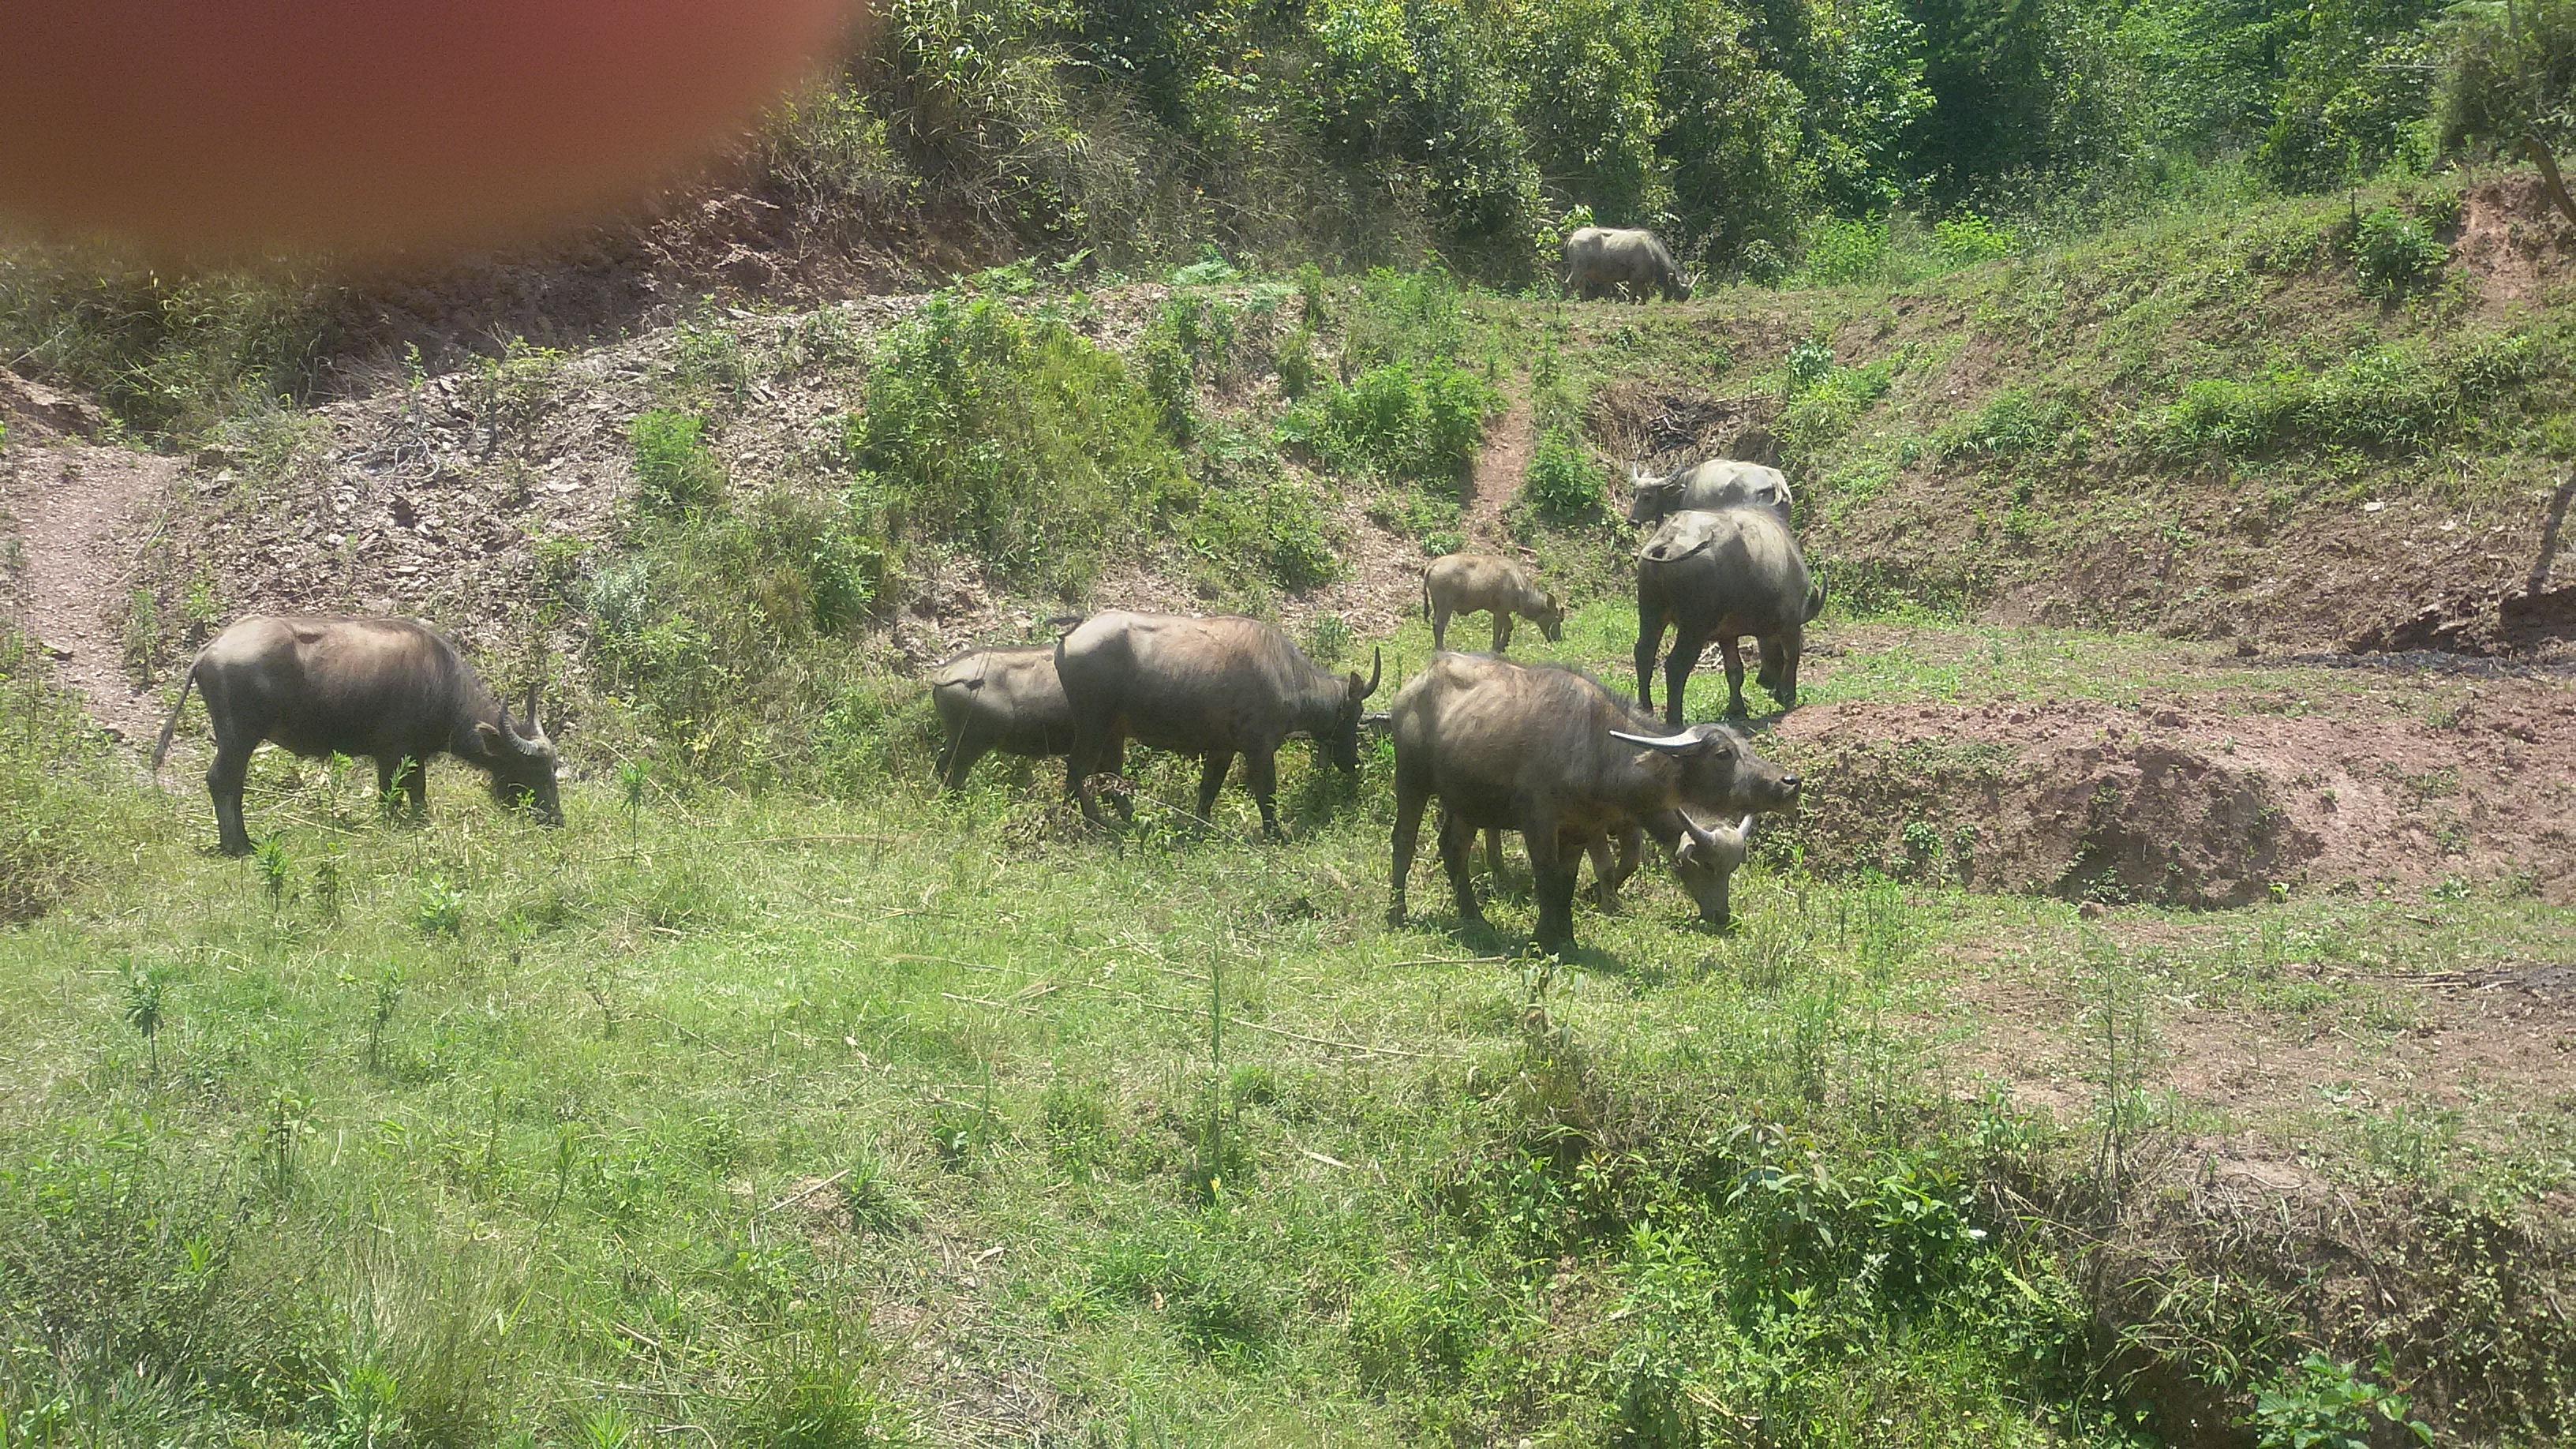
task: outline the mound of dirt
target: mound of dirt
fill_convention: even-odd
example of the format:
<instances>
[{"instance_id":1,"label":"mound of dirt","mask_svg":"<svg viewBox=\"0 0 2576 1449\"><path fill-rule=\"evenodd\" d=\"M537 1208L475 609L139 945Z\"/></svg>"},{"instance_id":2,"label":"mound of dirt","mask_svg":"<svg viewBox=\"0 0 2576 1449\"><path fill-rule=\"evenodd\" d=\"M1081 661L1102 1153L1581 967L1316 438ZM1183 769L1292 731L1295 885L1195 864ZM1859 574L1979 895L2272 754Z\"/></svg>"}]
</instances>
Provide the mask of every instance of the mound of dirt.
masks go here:
<instances>
[{"instance_id":1,"label":"mound of dirt","mask_svg":"<svg viewBox=\"0 0 2576 1449\"><path fill-rule=\"evenodd\" d=\"M2512 173L2473 186L2464 195L2453 257L2471 277L2483 299L2492 303L2533 302L2567 278L2571 256L2576 258L2576 229L2554 210L2536 173Z\"/></svg>"},{"instance_id":2,"label":"mound of dirt","mask_svg":"<svg viewBox=\"0 0 2576 1449\"><path fill-rule=\"evenodd\" d=\"M2563 688L2533 679L2475 685L2466 704L2439 725L2391 709L2322 714L2302 695L2245 691L2147 698L2133 708L2091 702L1962 706L1837 703L1793 711L1767 735L1765 751L1798 766L1807 783L1800 816L1768 827L1772 852L1800 848L1810 866L1959 880L1976 888L2213 908L2257 901L2277 882L2300 888L2421 888L2446 879L2525 881L2554 903L2576 900L2576 784L2563 765L2576 749L2576 725Z\"/></svg>"}]
</instances>

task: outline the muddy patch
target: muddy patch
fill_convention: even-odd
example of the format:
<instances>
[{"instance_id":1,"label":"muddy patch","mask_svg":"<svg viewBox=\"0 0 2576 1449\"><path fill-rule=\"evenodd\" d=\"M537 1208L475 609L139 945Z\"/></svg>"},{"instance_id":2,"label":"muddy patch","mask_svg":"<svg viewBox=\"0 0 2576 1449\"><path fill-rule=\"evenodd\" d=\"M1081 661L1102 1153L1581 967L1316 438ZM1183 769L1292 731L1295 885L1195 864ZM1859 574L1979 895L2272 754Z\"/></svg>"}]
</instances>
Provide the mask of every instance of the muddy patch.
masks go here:
<instances>
[{"instance_id":1,"label":"muddy patch","mask_svg":"<svg viewBox=\"0 0 2576 1449\"><path fill-rule=\"evenodd\" d=\"M2487 685L2439 723L2401 714L2356 719L2306 713L2259 692L2142 699L2134 708L2093 702L1954 705L1839 703L1796 710L1767 733L1764 751L1799 768L1807 783L1799 816L1768 827L1768 850L1827 870L1864 871L2113 904L2133 901L2210 908L2247 904L2282 889L2425 888L2445 881L2519 881L2555 904L2576 898L2576 782L2562 765L2576 750L2576 719L2563 686L2520 680Z\"/></svg>"}]
</instances>

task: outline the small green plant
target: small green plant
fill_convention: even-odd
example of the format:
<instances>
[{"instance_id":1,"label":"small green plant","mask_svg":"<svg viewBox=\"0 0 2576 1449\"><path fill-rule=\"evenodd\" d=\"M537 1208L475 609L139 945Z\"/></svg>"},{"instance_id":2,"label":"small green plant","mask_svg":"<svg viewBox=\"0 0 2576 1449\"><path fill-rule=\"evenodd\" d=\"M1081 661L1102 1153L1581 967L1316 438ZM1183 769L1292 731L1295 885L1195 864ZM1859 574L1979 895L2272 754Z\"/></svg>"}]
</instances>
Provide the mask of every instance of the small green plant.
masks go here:
<instances>
[{"instance_id":1,"label":"small green plant","mask_svg":"<svg viewBox=\"0 0 2576 1449\"><path fill-rule=\"evenodd\" d=\"M1606 494L1601 471L1590 462L1576 438L1565 429L1550 429L1538 439L1522 488L1522 497L1539 517L1553 523L1569 524L1588 521L1602 514Z\"/></svg>"},{"instance_id":2,"label":"small green plant","mask_svg":"<svg viewBox=\"0 0 2576 1449\"><path fill-rule=\"evenodd\" d=\"M138 585L129 593L125 614L123 645L125 664L139 676L148 680L158 671L162 660L162 626L157 597L150 588Z\"/></svg>"},{"instance_id":3,"label":"small green plant","mask_svg":"<svg viewBox=\"0 0 2576 1449\"><path fill-rule=\"evenodd\" d=\"M222 606L216 595L212 574L201 572L191 584L182 608L183 638L185 647L194 648L210 637L222 616Z\"/></svg>"},{"instance_id":4,"label":"small green plant","mask_svg":"<svg viewBox=\"0 0 2576 1449\"><path fill-rule=\"evenodd\" d=\"M1291 401L1301 400L1312 390L1316 380L1316 365L1312 349L1313 333L1302 325L1289 334L1277 351L1275 359L1282 394Z\"/></svg>"},{"instance_id":5,"label":"small green plant","mask_svg":"<svg viewBox=\"0 0 2576 1449\"><path fill-rule=\"evenodd\" d=\"M639 756L623 763L620 768L619 779L622 806L630 817L630 854L635 853L640 846L640 814L646 802L652 766L650 758Z\"/></svg>"},{"instance_id":6,"label":"small green plant","mask_svg":"<svg viewBox=\"0 0 2576 1449\"><path fill-rule=\"evenodd\" d=\"M403 992L403 976L398 968L388 965L382 971L377 981L370 1021L368 1045L368 1064L371 1071L381 1070L383 1037L399 1006Z\"/></svg>"},{"instance_id":7,"label":"small green plant","mask_svg":"<svg viewBox=\"0 0 2576 1449\"><path fill-rule=\"evenodd\" d=\"M1347 624L1338 614L1324 613L1317 616L1309 627L1306 640L1306 652L1319 665L1330 667L1347 656L1352 640L1352 634Z\"/></svg>"},{"instance_id":8,"label":"small green plant","mask_svg":"<svg viewBox=\"0 0 2576 1449\"><path fill-rule=\"evenodd\" d=\"M2426 1445L2435 1442L2429 1425L2410 1417L2411 1402L2405 1394L2372 1381L2351 1364L2338 1362L2312 1350L2299 1363L2286 1367L2272 1386L2258 1391L2252 1413L2241 1423L2254 1431L2258 1449L2372 1449L2378 1424L2388 1424ZM2377 1367L2382 1378L2389 1374L2392 1366L2384 1349Z\"/></svg>"},{"instance_id":9,"label":"small green plant","mask_svg":"<svg viewBox=\"0 0 2576 1449\"><path fill-rule=\"evenodd\" d=\"M1310 330L1322 328L1328 322L1323 273L1318 265L1310 261L1300 266L1297 275L1297 283L1300 297L1300 319L1303 327Z\"/></svg>"},{"instance_id":10,"label":"small green plant","mask_svg":"<svg viewBox=\"0 0 2576 1449\"><path fill-rule=\"evenodd\" d=\"M413 924L424 936L456 938L462 934L466 893L442 877L433 877L421 885L413 914Z\"/></svg>"},{"instance_id":11,"label":"small green plant","mask_svg":"<svg viewBox=\"0 0 2576 1449\"><path fill-rule=\"evenodd\" d=\"M254 869L260 881L272 919L284 903L286 892L292 878L293 864L281 841L273 838L260 844L254 851Z\"/></svg>"},{"instance_id":12,"label":"small green plant","mask_svg":"<svg viewBox=\"0 0 2576 1449\"><path fill-rule=\"evenodd\" d=\"M667 409L653 409L638 415L630 426L632 460L640 497L651 510L665 513L709 506L721 497L725 479L723 465L704 442L705 419L695 414Z\"/></svg>"},{"instance_id":13,"label":"small green plant","mask_svg":"<svg viewBox=\"0 0 2576 1449\"><path fill-rule=\"evenodd\" d=\"M289 1088L279 1087L270 1094L267 1105L268 1122L262 1141L261 1176L271 1192L284 1197L294 1186L303 1139L316 1131L310 1119L311 1099Z\"/></svg>"},{"instance_id":14,"label":"small green plant","mask_svg":"<svg viewBox=\"0 0 2576 1449\"><path fill-rule=\"evenodd\" d=\"M1784 364L1784 390L1791 399L1800 396L1826 381L1835 369L1835 354L1826 342L1815 338L1799 338L1790 345Z\"/></svg>"},{"instance_id":15,"label":"small green plant","mask_svg":"<svg viewBox=\"0 0 2576 1449\"><path fill-rule=\"evenodd\" d=\"M326 923L336 923L340 918L344 888L340 870L336 859L326 856L315 867L310 893L318 917Z\"/></svg>"},{"instance_id":16,"label":"small green plant","mask_svg":"<svg viewBox=\"0 0 2576 1449\"><path fill-rule=\"evenodd\" d=\"M2362 217L2355 227L2350 252L2363 295L2385 299L2400 297L2421 286L2437 275L2449 252L2423 223L2392 206L2383 206Z\"/></svg>"},{"instance_id":17,"label":"small green plant","mask_svg":"<svg viewBox=\"0 0 2576 1449\"><path fill-rule=\"evenodd\" d=\"M138 971L129 958L124 967L126 999L124 1019L146 1038L153 1076L158 1076L157 1036L164 1019L164 984L156 968L145 968Z\"/></svg>"}]
</instances>

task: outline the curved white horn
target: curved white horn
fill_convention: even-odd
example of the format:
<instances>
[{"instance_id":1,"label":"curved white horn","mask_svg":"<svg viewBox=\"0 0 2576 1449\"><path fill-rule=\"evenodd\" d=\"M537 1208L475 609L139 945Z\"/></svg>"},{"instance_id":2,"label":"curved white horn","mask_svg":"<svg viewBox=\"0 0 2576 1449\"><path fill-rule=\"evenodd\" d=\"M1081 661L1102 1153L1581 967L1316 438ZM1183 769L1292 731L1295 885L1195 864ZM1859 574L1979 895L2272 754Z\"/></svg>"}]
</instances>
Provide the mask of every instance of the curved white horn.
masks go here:
<instances>
[{"instance_id":1,"label":"curved white horn","mask_svg":"<svg viewBox=\"0 0 2576 1449\"><path fill-rule=\"evenodd\" d=\"M1611 737L1642 747L1672 753L1681 753L1704 745L1706 738L1694 730L1675 735L1659 737L1642 735L1611 729Z\"/></svg>"}]
</instances>

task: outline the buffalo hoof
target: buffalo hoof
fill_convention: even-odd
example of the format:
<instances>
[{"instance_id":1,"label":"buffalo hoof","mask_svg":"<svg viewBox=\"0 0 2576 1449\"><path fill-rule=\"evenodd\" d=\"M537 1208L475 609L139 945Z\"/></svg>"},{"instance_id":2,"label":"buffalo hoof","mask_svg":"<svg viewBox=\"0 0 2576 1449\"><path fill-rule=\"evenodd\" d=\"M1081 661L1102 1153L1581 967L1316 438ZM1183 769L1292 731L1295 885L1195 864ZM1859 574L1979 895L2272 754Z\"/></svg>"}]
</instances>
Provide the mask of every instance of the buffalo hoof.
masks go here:
<instances>
[{"instance_id":1,"label":"buffalo hoof","mask_svg":"<svg viewBox=\"0 0 2576 1449\"><path fill-rule=\"evenodd\" d=\"M1408 923L1408 913L1405 905L1400 902L1389 908L1385 915L1385 921L1388 927L1398 929L1404 928Z\"/></svg>"}]
</instances>

